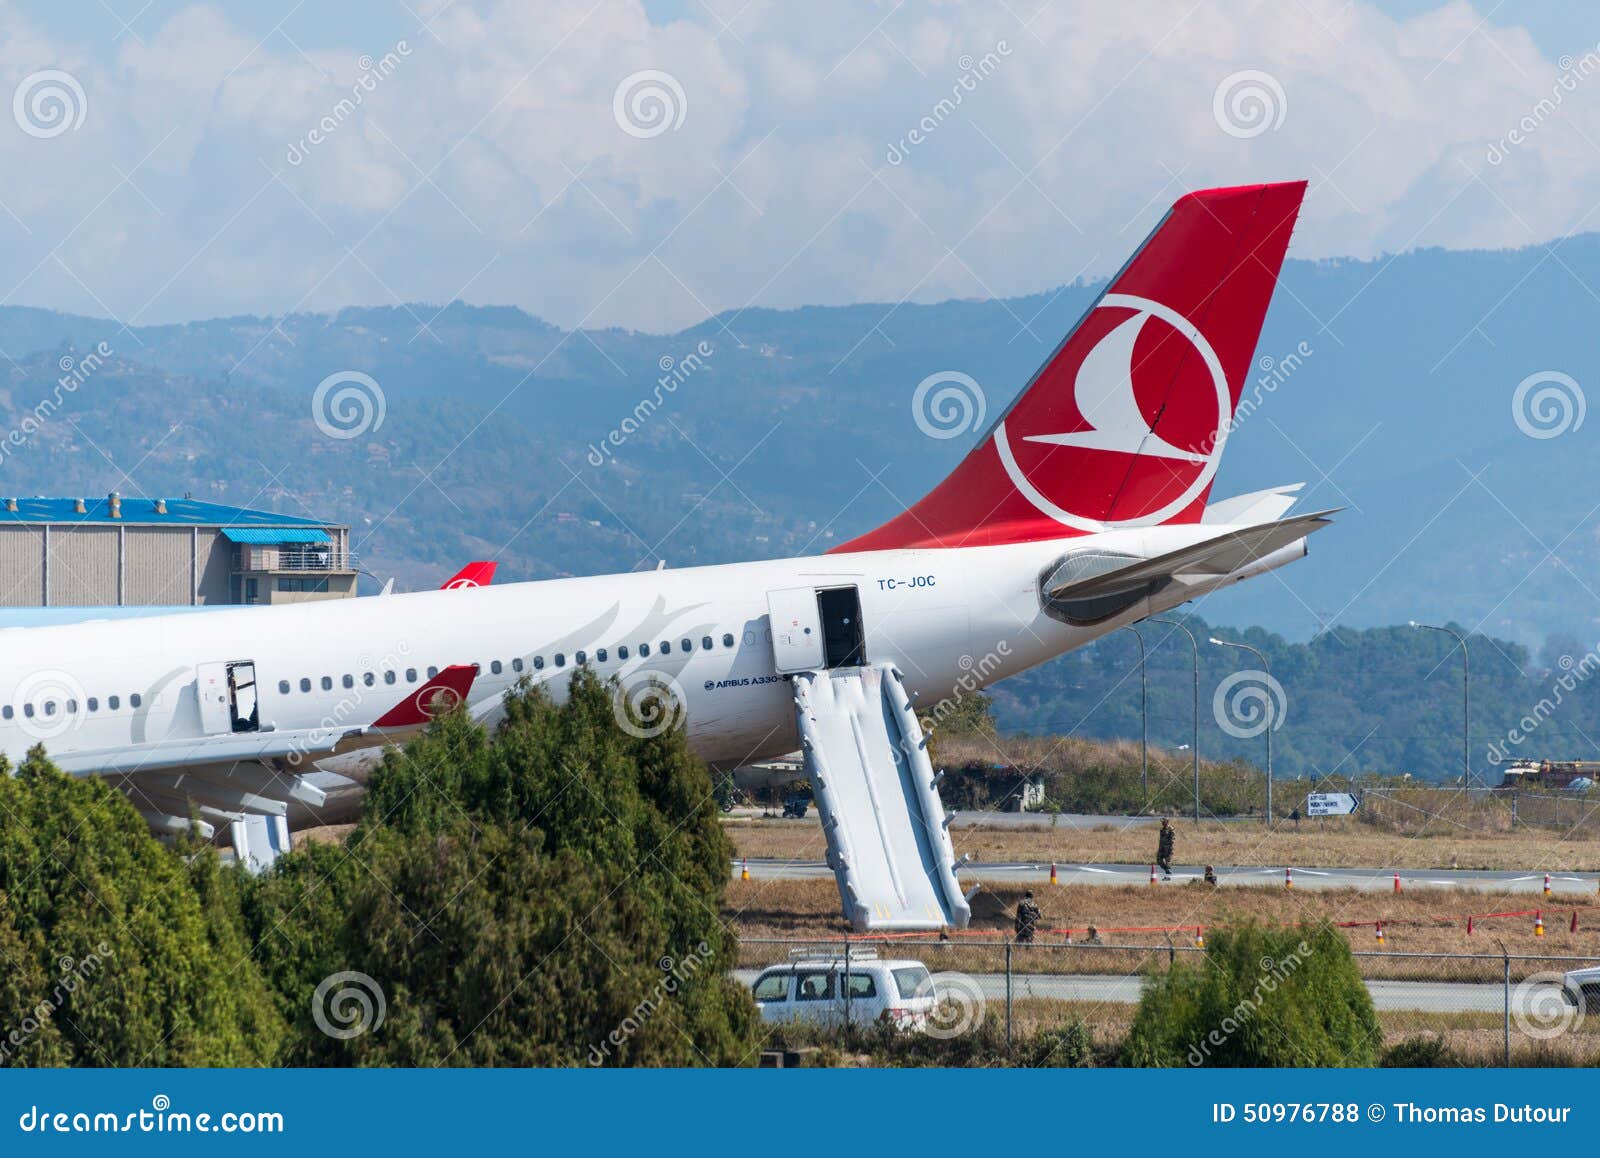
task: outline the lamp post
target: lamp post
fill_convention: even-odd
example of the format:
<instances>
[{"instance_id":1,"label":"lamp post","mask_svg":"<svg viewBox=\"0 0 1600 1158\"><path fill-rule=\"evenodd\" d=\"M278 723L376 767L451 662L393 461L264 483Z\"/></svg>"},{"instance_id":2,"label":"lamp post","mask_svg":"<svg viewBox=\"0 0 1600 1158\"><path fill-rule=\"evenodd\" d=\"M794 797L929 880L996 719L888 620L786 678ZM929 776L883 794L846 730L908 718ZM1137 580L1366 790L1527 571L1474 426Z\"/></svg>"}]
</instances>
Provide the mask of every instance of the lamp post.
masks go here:
<instances>
[{"instance_id":1,"label":"lamp post","mask_svg":"<svg viewBox=\"0 0 1600 1158\"><path fill-rule=\"evenodd\" d=\"M1469 697L1469 655L1466 638L1451 627L1423 624L1413 620L1408 625L1415 629L1437 631L1452 636L1460 645L1463 656L1463 717L1462 740L1462 785L1464 790L1471 787L1469 735L1470 702Z\"/></svg>"},{"instance_id":2,"label":"lamp post","mask_svg":"<svg viewBox=\"0 0 1600 1158\"><path fill-rule=\"evenodd\" d=\"M1274 781L1272 763L1272 733L1275 723L1276 702L1273 698L1273 687L1270 670L1270 664L1265 655L1259 649L1243 643L1227 641L1212 637L1208 641L1214 645L1234 648L1250 652L1258 659L1268 679L1265 735L1266 739L1266 821L1270 827L1273 821L1273 791Z\"/></svg>"},{"instance_id":3,"label":"lamp post","mask_svg":"<svg viewBox=\"0 0 1600 1158\"><path fill-rule=\"evenodd\" d=\"M1139 644L1139 657L1141 676L1141 791L1144 802L1147 806L1149 799L1148 786L1148 757L1147 740L1148 734L1146 653L1144 640L1135 623L1126 626L1134 634Z\"/></svg>"},{"instance_id":4,"label":"lamp post","mask_svg":"<svg viewBox=\"0 0 1600 1158\"><path fill-rule=\"evenodd\" d=\"M1199 698L1198 645L1194 635L1186 626L1174 620L1160 619L1150 619L1148 622L1166 625L1182 631L1188 638L1191 644L1193 663L1193 729L1191 749L1192 753L1194 788L1194 819L1198 825L1201 818L1201 803L1198 734Z\"/></svg>"}]
</instances>

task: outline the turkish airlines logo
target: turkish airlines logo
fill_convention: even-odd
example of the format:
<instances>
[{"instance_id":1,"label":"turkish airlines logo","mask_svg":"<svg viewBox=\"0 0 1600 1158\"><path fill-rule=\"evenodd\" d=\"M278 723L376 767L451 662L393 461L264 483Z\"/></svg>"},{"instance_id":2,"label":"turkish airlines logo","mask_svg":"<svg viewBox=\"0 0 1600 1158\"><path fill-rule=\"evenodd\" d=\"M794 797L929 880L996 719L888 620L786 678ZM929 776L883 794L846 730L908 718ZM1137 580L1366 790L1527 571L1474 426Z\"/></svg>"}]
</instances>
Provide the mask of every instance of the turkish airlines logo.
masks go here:
<instances>
[{"instance_id":1,"label":"turkish airlines logo","mask_svg":"<svg viewBox=\"0 0 1600 1158\"><path fill-rule=\"evenodd\" d=\"M1210 485L1220 461L1232 415L1231 393L1220 360L1203 334L1184 315L1156 301L1127 294L1106 294L1083 323L1093 343L1075 363L1065 350L994 431L996 449L1013 484L1039 511L1066 526L1085 531L1160 524L1190 505ZM1071 373L1071 406L1064 403L1062 384L1045 379Z\"/></svg>"},{"instance_id":2,"label":"turkish airlines logo","mask_svg":"<svg viewBox=\"0 0 1600 1158\"><path fill-rule=\"evenodd\" d=\"M451 580L444 587L445 590L456 590L474 588L482 586L476 579L468 576L463 576Z\"/></svg>"}]
</instances>

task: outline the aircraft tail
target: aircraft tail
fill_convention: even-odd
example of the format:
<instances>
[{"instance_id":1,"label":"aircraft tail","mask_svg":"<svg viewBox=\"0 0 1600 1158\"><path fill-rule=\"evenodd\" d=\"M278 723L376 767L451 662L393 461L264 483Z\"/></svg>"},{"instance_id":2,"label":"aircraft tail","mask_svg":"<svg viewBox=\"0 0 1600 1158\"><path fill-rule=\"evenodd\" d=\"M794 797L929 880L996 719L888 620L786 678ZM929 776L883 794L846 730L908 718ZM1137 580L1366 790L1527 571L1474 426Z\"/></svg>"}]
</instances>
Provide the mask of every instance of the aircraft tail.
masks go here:
<instances>
[{"instance_id":1,"label":"aircraft tail","mask_svg":"<svg viewBox=\"0 0 1600 1158\"><path fill-rule=\"evenodd\" d=\"M974 450L928 495L888 523L839 547L835 551L986 545L1061 538L1118 528L1200 522L1305 190L1305 181L1197 191L1180 198Z\"/></svg>"},{"instance_id":2,"label":"aircraft tail","mask_svg":"<svg viewBox=\"0 0 1600 1158\"><path fill-rule=\"evenodd\" d=\"M490 586L498 564L493 561L475 561L468 564L448 580L440 586L442 590L452 590L486 586Z\"/></svg>"}]
</instances>

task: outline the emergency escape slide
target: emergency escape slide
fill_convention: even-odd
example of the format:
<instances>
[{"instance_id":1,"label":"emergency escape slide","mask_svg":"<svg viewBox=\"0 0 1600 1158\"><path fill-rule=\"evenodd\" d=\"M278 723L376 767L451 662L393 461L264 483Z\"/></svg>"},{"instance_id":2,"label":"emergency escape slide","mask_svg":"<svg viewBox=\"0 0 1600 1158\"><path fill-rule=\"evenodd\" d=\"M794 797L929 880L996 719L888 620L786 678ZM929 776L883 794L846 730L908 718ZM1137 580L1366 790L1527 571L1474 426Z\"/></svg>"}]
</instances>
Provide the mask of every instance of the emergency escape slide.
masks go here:
<instances>
[{"instance_id":1,"label":"emergency escape slide","mask_svg":"<svg viewBox=\"0 0 1600 1158\"><path fill-rule=\"evenodd\" d=\"M856 931L965 928L972 913L957 881L948 824L919 724L897 670L890 663L865 666L797 672L793 677L794 697L806 773L813 788L828 846L828 862L836 877L845 917Z\"/></svg>"}]
</instances>

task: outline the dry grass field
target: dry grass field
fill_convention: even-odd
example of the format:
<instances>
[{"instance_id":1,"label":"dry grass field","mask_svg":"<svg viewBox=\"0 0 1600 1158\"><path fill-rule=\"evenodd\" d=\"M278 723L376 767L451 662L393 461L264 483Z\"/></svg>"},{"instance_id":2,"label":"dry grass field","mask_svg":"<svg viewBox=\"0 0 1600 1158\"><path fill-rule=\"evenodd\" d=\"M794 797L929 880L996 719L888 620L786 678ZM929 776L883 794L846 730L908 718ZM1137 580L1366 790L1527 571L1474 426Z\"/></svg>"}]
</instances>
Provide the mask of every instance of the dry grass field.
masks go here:
<instances>
[{"instance_id":1,"label":"dry grass field","mask_svg":"<svg viewBox=\"0 0 1600 1158\"><path fill-rule=\"evenodd\" d=\"M1404 870L1444 868L1600 873L1600 839L1569 837L1557 830L1519 828L1508 832L1461 832L1441 822L1411 831L1393 831L1349 818L1302 822L1298 827L1285 821L1269 832L1260 823L1175 820L1177 865L1368 867ZM1052 828L1045 817L1038 826L952 826L956 855L970 853L979 861L1148 864L1154 857L1157 830L1151 824L1125 828L1110 823L1091 829ZM818 862L825 856L825 840L816 820L790 821L755 818L730 820L725 825L741 856Z\"/></svg>"}]
</instances>

